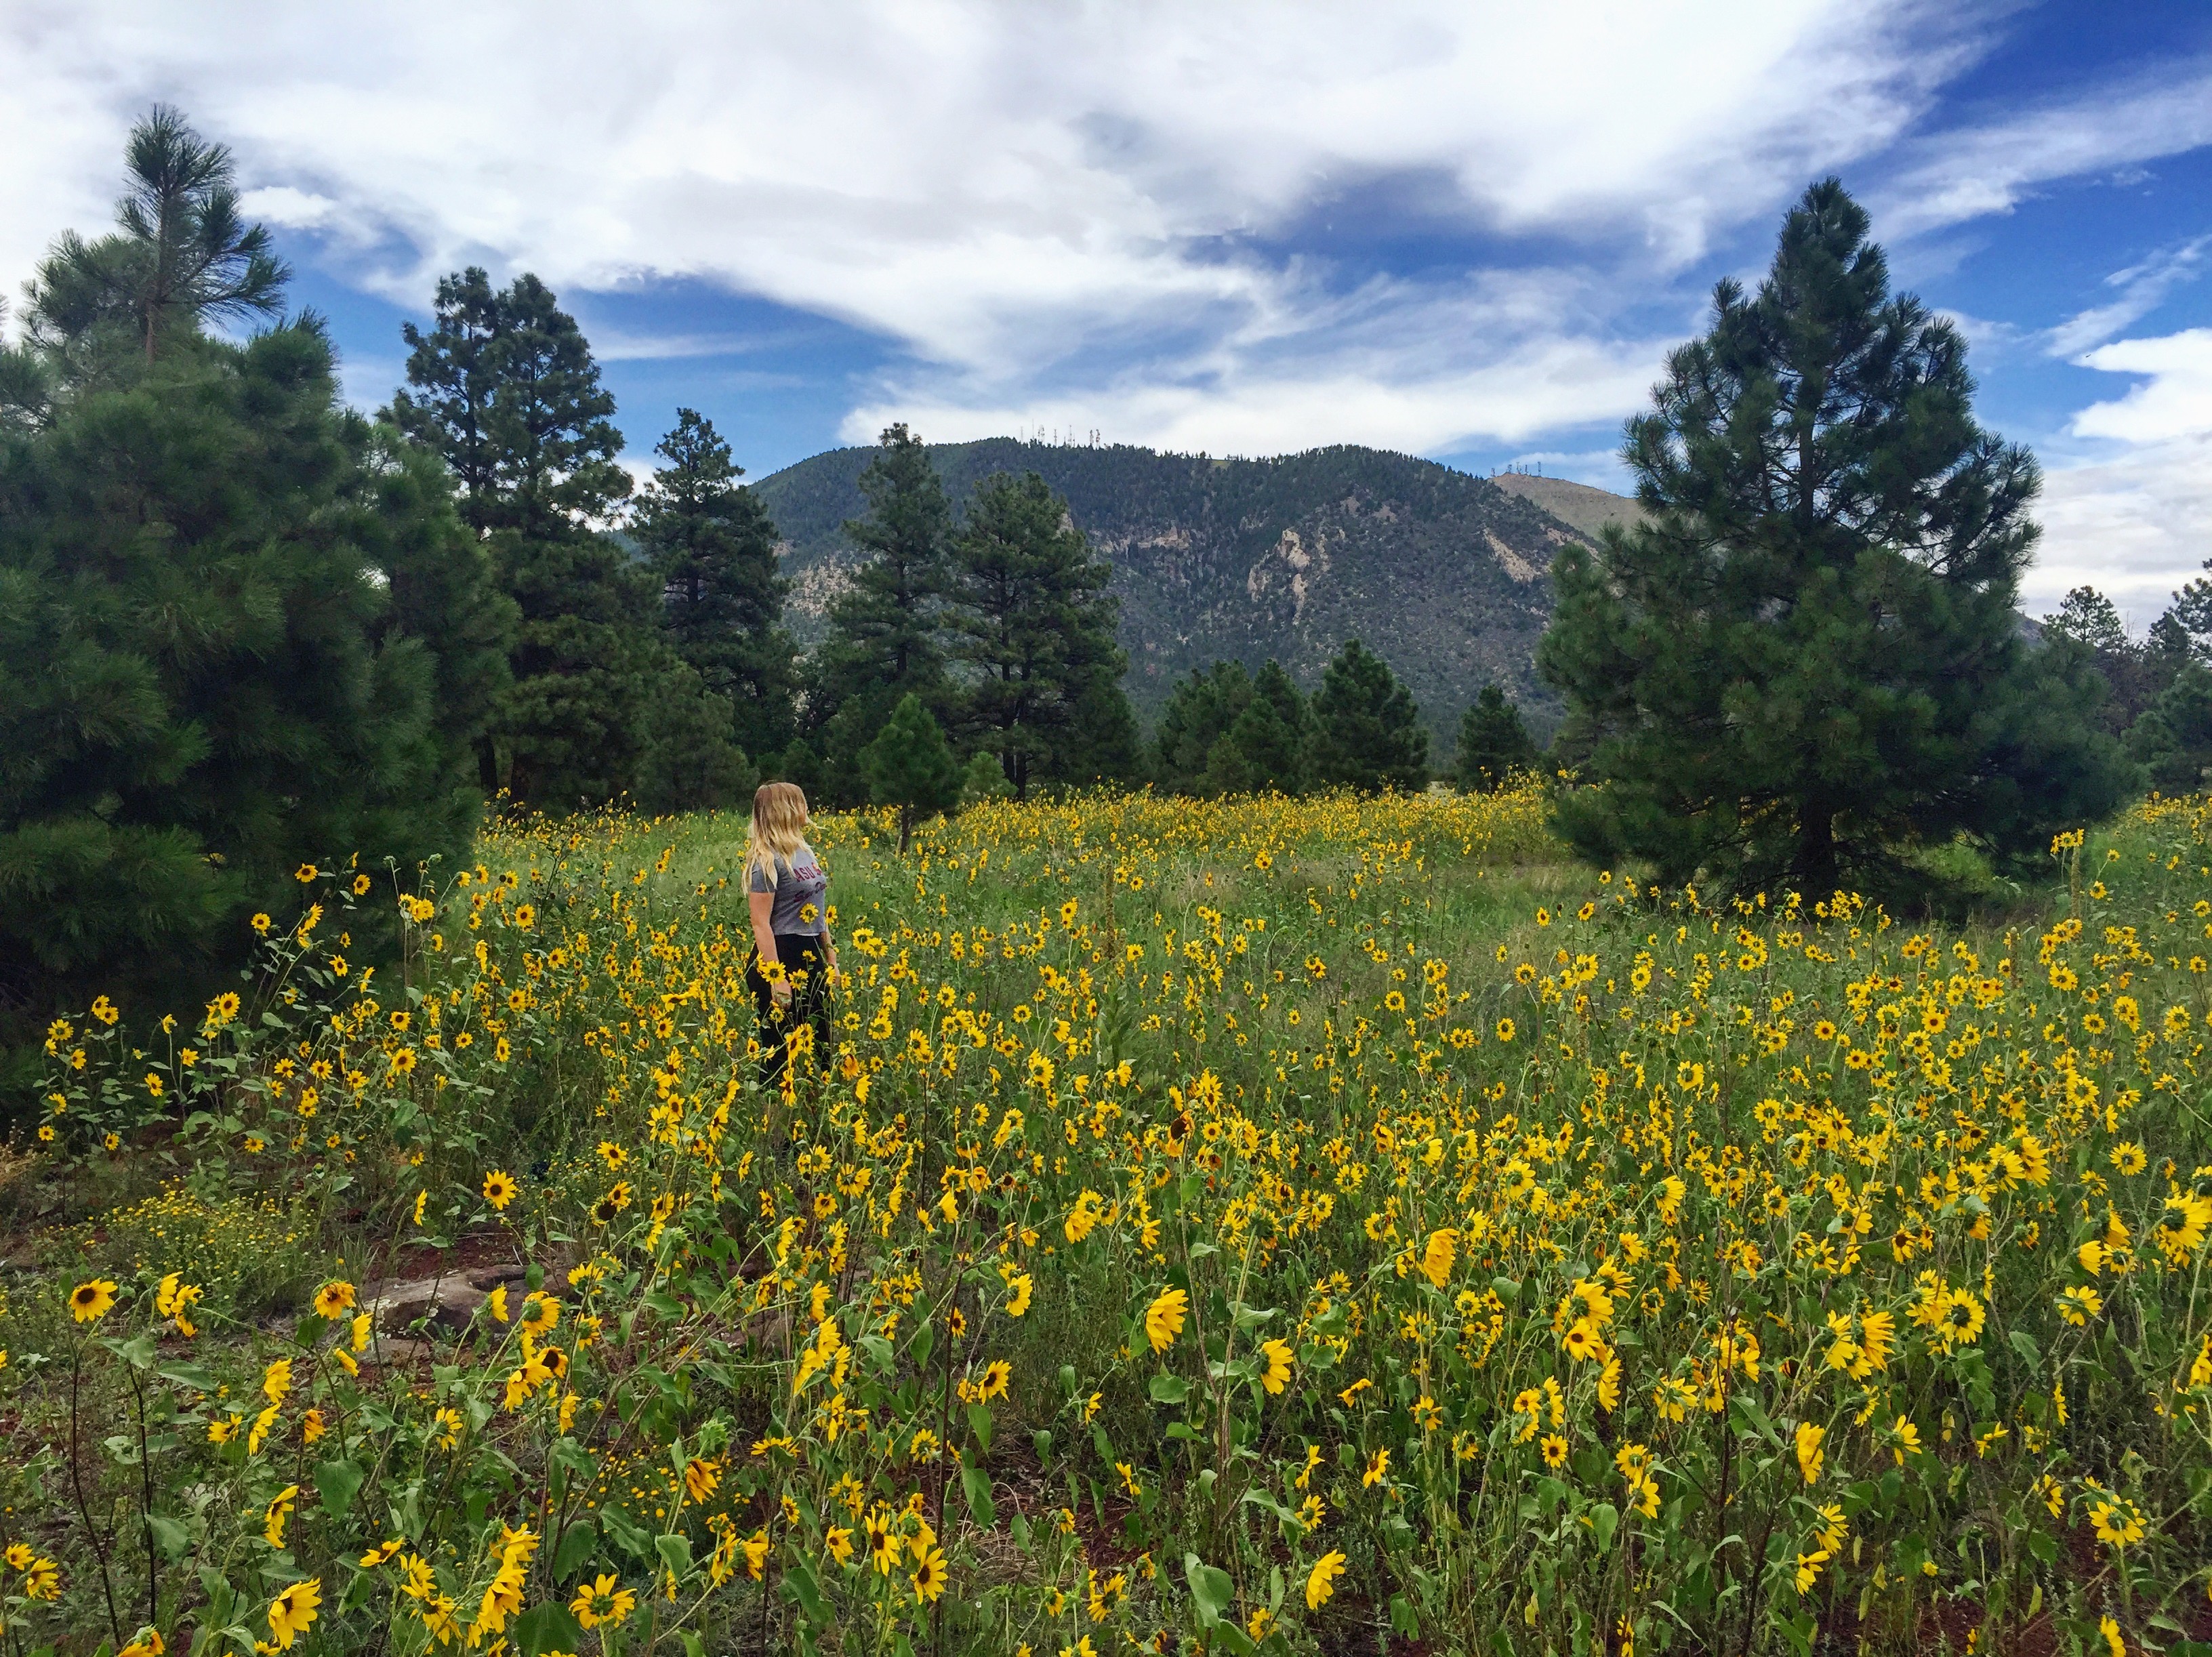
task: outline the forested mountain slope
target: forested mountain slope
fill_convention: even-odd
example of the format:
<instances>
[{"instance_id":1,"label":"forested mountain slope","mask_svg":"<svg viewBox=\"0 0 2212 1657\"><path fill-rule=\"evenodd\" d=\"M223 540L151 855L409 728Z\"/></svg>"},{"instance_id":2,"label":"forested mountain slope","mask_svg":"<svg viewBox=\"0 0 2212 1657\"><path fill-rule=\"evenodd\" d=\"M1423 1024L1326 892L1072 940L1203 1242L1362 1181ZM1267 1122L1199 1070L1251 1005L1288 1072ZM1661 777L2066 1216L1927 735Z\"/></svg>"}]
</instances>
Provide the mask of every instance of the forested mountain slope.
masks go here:
<instances>
[{"instance_id":1,"label":"forested mountain slope","mask_svg":"<svg viewBox=\"0 0 2212 1657\"><path fill-rule=\"evenodd\" d=\"M1255 666L1273 656L1310 689L1344 639L1357 636L1376 649L1411 687L1431 727L1442 737L1489 677L1540 709L1551 700L1534 682L1530 658L1552 606L1547 570L1555 549L1577 531L1537 505L1480 478L1413 457L1350 446L1258 461L1165 454L1135 446L1077 447L999 439L931 447L930 455L957 504L991 472L1036 470L1068 501L1074 520L1114 563L1131 699L1146 715L1156 711L1175 677L1192 667L1232 657ZM824 606L853 556L839 525L864 509L856 481L875 451L857 447L825 452L772 475L755 486L786 540L786 570L797 581L789 620L804 640L818 635Z\"/></svg>"}]
</instances>

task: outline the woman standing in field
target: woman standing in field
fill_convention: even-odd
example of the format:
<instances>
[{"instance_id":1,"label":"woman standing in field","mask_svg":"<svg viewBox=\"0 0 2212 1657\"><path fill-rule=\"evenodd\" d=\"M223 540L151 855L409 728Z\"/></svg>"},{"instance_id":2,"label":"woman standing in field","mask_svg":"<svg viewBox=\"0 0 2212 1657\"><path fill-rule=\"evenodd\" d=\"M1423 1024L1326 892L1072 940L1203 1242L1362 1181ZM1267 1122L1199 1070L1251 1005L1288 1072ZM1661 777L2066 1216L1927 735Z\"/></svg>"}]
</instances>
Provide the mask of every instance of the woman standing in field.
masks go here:
<instances>
[{"instance_id":1,"label":"woman standing in field","mask_svg":"<svg viewBox=\"0 0 2212 1657\"><path fill-rule=\"evenodd\" d=\"M833 1042L826 993L836 972L836 956L827 919L827 875L803 835L810 819L805 793L794 783L764 783L757 792L749 829L746 858L749 909L756 950L747 971L759 1016L763 1086L781 1088L787 1082L791 1055L803 1042L798 1032L807 1029L817 1065L825 1064Z\"/></svg>"}]
</instances>

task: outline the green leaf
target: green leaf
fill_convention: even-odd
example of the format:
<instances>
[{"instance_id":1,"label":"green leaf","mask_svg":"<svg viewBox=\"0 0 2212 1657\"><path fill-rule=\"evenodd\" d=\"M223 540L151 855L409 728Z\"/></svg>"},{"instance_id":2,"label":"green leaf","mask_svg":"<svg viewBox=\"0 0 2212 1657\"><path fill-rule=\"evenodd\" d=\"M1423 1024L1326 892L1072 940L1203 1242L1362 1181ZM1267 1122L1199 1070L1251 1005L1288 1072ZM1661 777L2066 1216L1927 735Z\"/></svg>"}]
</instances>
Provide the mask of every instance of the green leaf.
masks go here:
<instances>
[{"instance_id":1,"label":"green leaf","mask_svg":"<svg viewBox=\"0 0 2212 1657\"><path fill-rule=\"evenodd\" d=\"M526 1611L514 1623L514 1640L523 1657L543 1657L549 1652L580 1650L587 1637L568 1605L555 1599Z\"/></svg>"},{"instance_id":2,"label":"green leaf","mask_svg":"<svg viewBox=\"0 0 2212 1657\"><path fill-rule=\"evenodd\" d=\"M706 1648L701 1636L688 1630L678 1630L678 1636L687 1657L706 1657Z\"/></svg>"},{"instance_id":3,"label":"green leaf","mask_svg":"<svg viewBox=\"0 0 2212 1657\"><path fill-rule=\"evenodd\" d=\"M1619 1523L1619 1512L1610 1503L1598 1503L1589 1513L1592 1533L1598 1550L1601 1554L1608 1551Z\"/></svg>"},{"instance_id":4,"label":"green leaf","mask_svg":"<svg viewBox=\"0 0 2212 1657\"><path fill-rule=\"evenodd\" d=\"M140 1370L146 1370L153 1366L155 1356L155 1343L151 1332L143 1332L136 1337L125 1340L103 1338L100 1344Z\"/></svg>"},{"instance_id":5,"label":"green leaf","mask_svg":"<svg viewBox=\"0 0 2212 1657\"><path fill-rule=\"evenodd\" d=\"M158 1549L167 1561L173 1563L182 1560L190 1545L190 1537L185 1527L175 1520L163 1516L149 1514L145 1521Z\"/></svg>"},{"instance_id":6,"label":"green leaf","mask_svg":"<svg viewBox=\"0 0 2212 1657\"><path fill-rule=\"evenodd\" d=\"M1227 1653L1232 1657L1251 1657L1256 1648L1242 1629L1234 1621L1224 1620L1216 1630L1212 1643L1219 1649Z\"/></svg>"},{"instance_id":7,"label":"green leaf","mask_svg":"<svg viewBox=\"0 0 2212 1657\"><path fill-rule=\"evenodd\" d=\"M324 1513L334 1520L342 1519L350 1508L366 1477L366 1470L349 1460L342 1459L319 1463L313 1471L313 1480L320 1494Z\"/></svg>"},{"instance_id":8,"label":"green leaf","mask_svg":"<svg viewBox=\"0 0 2212 1657\"><path fill-rule=\"evenodd\" d=\"M1191 1389L1188 1382L1181 1377L1161 1373L1152 1377L1148 1384L1149 1395L1154 1402L1164 1405L1180 1405L1186 1400Z\"/></svg>"},{"instance_id":9,"label":"green leaf","mask_svg":"<svg viewBox=\"0 0 2212 1657\"><path fill-rule=\"evenodd\" d=\"M980 1447L988 1453L991 1441L993 1421L991 1411L981 1401L969 1404L967 1411L968 1418L972 1430Z\"/></svg>"},{"instance_id":10,"label":"green leaf","mask_svg":"<svg viewBox=\"0 0 2212 1657\"><path fill-rule=\"evenodd\" d=\"M680 1582L690 1574L693 1569L690 1543L687 1537L672 1533L657 1536L653 1539L653 1548L663 1562Z\"/></svg>"},{"instance_id":11,"label":"green leaf","mask_svg":"<svg viewBox=\"0 0 2212 1657\"><path fill-rule=\"evenodd\" d=\"M1734 1395L1731 1402L1749 1424L1775 1448L1781 1448L1783 1442L1777 1429L1759 1399L1752 1394L1741 1393Z\"/></svg>"},{"instance_id":12,"label":"green leaf","mask_svg":"<svg viewBox=\"0 0 2212 1657\"><path fill-rule=\"evenodd\" d=\"M793 1559L783 1575L783 1581L799 1602L806 1616L817 1625L826 1627L831 1620L830 1610L810 1563L802 1557Z\"/></svg>"},{"instance_id":13,"label":"green leaf","mask_svg":"<svg viewBox=\"0 0 2212 1657\"><path fill-rule=\"evenodd\" d=\"M1185 1571L1201 1626L1211 1629L1218 1625L1234 1600L1234 1582L1226 1571L1203 1563L1195 1553L1187 1553L1184 1559Z\"/></svg>"},{"instance_id":14,"label":"green leaf","mask_svg":"<svg viewBox=\"0 0 2212 1657\"><path fill-rule=\"evenodd\" d=\"M571 1524L562 1534L554 1560L552 1575L556 1582L566 1581L580 1570L597 1550L599 1540L596 1528L589 1520Z\"/></svg>"},{"instance_id":15,"label":"green leaf","mask_svg":"<svg viewBox=\"0 0 2212 1657\"><path fill-rule=\"evenodd\" d=\"M979 1527L987 1530L993 1528L995 1522L995 1508L992 1496L988 1474L984 1469L973 1466L962 1466L961 1475L963 1489L971 1514Z\"/></svg>"},{"instance_id":16,"label":"green leaf","mask_svg":"<svg viewBox=\"0 0 2212 1657\"><path fill-rule=\"evenodd\" d=\"M653 1551L653 1539L620 1506L608 1505L599 1509L600 1520L605 1526L607 1533L625 1551L641 1560L649 1557Z\"/></svg>"},{"instance_id":17,"label":"green leaf","mask_svg":"<svg viewBox=\"0 0 2212 1657\"><path fill-rule=\"evenodd\" d=\"M209 1598L208 1612L203 1622L219 1627L229 1622L235 1605L236 1593L223 1574L210 1565L202 1565L198 1573L204 1590Z\"/></svg>"},{"instance_id":18,"label":"green leaf","mask_svg":"<svg viewBox=\"0 0 2212 1657\"><path fill-rule=\"evenodd\" d=\"M1402 1594L1392 1595L1388 1605L1392 1628L1395 1631L1410 1637L1418 1636L1419 1621L1410 1603Z\"/></svg>"}]
</instances>

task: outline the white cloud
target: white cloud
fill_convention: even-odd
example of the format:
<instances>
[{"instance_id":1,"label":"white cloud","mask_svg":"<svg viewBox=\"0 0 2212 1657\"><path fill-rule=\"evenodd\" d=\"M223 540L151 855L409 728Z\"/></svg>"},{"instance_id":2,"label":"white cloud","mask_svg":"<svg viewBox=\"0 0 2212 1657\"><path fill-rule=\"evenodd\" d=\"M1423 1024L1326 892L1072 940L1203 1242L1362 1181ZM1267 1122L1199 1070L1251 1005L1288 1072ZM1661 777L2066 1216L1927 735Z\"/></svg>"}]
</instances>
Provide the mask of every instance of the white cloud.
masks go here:
<instances>
[{"instance_id":1,"label":"white cloud","mask_svg":"<svg viewBox=\"0 0 2212 1657\"><path fill-rule=\"evenodd\" d=\"M1269 455L1335 443L1356 443L1413 452L1448 452L1476 441L1513 443L1538 433L1613 418L1641 398L1654 373L1657 347L1612 349L1586 339L1546 339L1497 361L1413 377L1358 363L1318 367L1300 361L1286 372L1228 372L1202 385L1172 385L1138 378L1025 404L933 400L920 389L857 409L845 420L842 434L850 442L869 441L890 420L907 419L932 440L966 440L1040 423L1075 430L1099 429L1106 440L1182 452Z\"/></svg>"},{"instance_id":2,"label":"white cloud","mask_svg":"<svg viewBox=\"0 0 2212 1657\"><path fill-rule=\"evenodd\" d=\"M457 8L422 0L330 9L255 0L182 9L143 0L23 0L0 20L0 76L16 153L43 160L0 176L0 281L19 279L55 228L100 223L123 126L152 97L171 97L237 149L258 212L327 235L342 278L418 306L437 274L467 261L538 270L560 288L603 288L649 276L693 276L839 318L895 340L945 375L929 387L941 398L1050 378L1054 367L1171 333L1188 353L1157 371L1179 402L1220 350L1243 357L1312 339L1333 303L1327 273L1266 252L1255 242L1333 204L1355 209L1384 181L1419 180L1431 211L1471 228L1560 233L1662 277L1750 214L1765 215L1809 173L1874 153L1909 127L1970 46L1923 0L1570 0L1536 9L1510 0L1382 0L1353 12L1310 0L1007 8L988 0L862 0L804 7L676 3L618 15L583 3ZM1533 317L1499 350L1545 343ZM1511 411L1457 417L1510 428ZM1439 418L1411 411L1396 426L1425 430Z\"/></svg>"},{"instance_id":3,"label":"white cloud","mask_svg":"<svg viewBox=\"0 0 2212 1657\"><path fill-rule=\"evenodd\" d=\"M246 217L288 228L307 229L321 228L333 222L339 204L328 197L287 185L274 185L246 191L240 197L240 208Z\"/></svg>"},{"instance_id":4,"label":"white cloud","mask_svg":"<svg viewBox=\"0 0 2212 1657\"><path fill-rule=\"evenodd\" d=\"M2038 616L2053 610L2065 591L2077 585L2093 585L2112 598L2139 634L2166 609L2172 592L2200 573L2212 546L2212 439L2201 435L2143 446L2107 460L2050 470L2039 513L2045 531L2037 563L2024 585L2023 608Z\"/></svg>"},{"instance_id":5,"label":"white cloud","mask_svg":"<svg viewBox=\"0 0 2212 1657\"><path fill-rule=\"evenodd\" d=\"M2046 531L2039 561L2027 585L2027 598L2036 614L2054 607L2058 596L2074 585L2094 585L2115 599L2140 631L2164 609L2171 592L2197 574L2212 549L2212 330L2195 329L2161 337L2117 341L2076 359L2085 367L2146 378L2122 396L2091 404L2075 414L2068 432L2092 453L2049 470L2039 515Z\"/></svg>"},{"instance_id":6,"label":"white cloud","mask_svg":"<svg viewBox=\"0 0 2212 1657\"><path fill-rule=\"evenodd\" d=\"M663 278L693 279L850 323L903 348L906 362L860 397L844 429L860 440L894 416L945 439L1052 424L1187 450L1263 453L1352 440L1429 452L1522 444L1613 421L1641 404L1662 355L1647 304L1672 302L1684 266L1747 224L1766 222L1811 174L1906 161L1875 203L1891 239L2005 209L2051 178L2135 165L2212 138L2212 73L2191 64L1923 141L1911 137L2011 0L1376 0L1354 9L1318 0L1007 6L996 0L824 0L809 6L678 0L620 12L580 0L462 6L415 0L330 8L246 0L181 8L149 0L14 0L0 18L0 287L12 291L58 228L105 225L128 120L160 97L235 148L256 215L320 237L331 275L414 307L458 264L536 270L588 312L590 294ZM2160 367L2092 361L2152 383L2081 416L2081 440L2158 428L2169 434L2051 478L2053 569L2115 556L2163 572L2176 558L2202 463L2175 410L2205 394L2199 372L2172 352ZM1332 215L1549 247L1544 268L1364 281L1280 246ZM2124 331L2197 266L2197 243L2112 277L2114 296L2047 337L1975 324L1976 341L2077 351ZM593 333L606 359L720 355L739 343L677 327L653 337ZM349 361L346 383L381 402L394 361Z\"/></svg>"},{"instance_id":7,"label":"white cloud","mask_svg":"<svg viewBox=\"0 0 2212 1657\"><path fill-rule=\"evenodd\" d=\"M2120 341L2100 347L2078 359L2082 366L2112 372L2149 376L2118 400L2093 404L2075 416L2070 429L2078 437L2112 439L2132 444L2154 444L2212 434L2212 329L2196 328L2163 337Z\"/></svg>"}]
</instances>

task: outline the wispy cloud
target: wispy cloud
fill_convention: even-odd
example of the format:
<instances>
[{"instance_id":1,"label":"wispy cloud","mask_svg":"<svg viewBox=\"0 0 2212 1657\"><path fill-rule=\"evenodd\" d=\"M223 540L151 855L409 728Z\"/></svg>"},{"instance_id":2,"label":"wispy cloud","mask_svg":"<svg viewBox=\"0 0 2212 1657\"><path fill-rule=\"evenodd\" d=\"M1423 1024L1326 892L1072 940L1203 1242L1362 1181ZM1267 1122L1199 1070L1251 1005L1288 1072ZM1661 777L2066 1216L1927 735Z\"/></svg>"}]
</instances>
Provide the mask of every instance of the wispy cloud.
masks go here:
<instances>
[{"instance_id":1,"label":"wispy cloud","mask_svg":"<svg viewBox=\"0 0 2212 1657\"><path fill-rule=\"evenodd\" d=\"M2100 84L1984 122L1971 122L1909 143L1903 162L1875 196L1881 232L1891 237L1911 236L2011 209L2032 192L2055 181L2112 173L2212 143L2212 62L2200 60L2162 68L2154 75Z\"/></svg>"},{"instance_id":2,"label":"wispy cloud","mask_svg":"<svg viewBox=\"0 0 2212 1657\"><path fill-rule=\"evenodd\" d=\"M1383 0L1358 10L1278 0L1009 9L988 0L658 7L618 16L584 2L458 9L422 0L335 9L257 3L185 14L148 0L27 0L0 21L0 85L33 89L40 114L17 132L52 164L0 177L0 277L21 275L56 228L98 223L122 125L151 96L171 96L239 150L259 212L325 236L334 273L382 296L419 307L436 275L467 262L535 270L564 289L690 277L836 318L895 341L933 373L908 381L945 400L1112 377L1146 360L1163 401L1182 404L1224 356L1224 385L1288 379L1342 299L1336 275L1275 242L1317 207L1419 181L1437 221L1468 240L1564 234L1618 284L1662 280L1819 172L1877 153L1924 114L1942 80L1976 50L1964 11L1901 0L1711 0L1680 4ZM1559 348L1534 317L1504 320L1503 352ZM1510 410L1442 423L1513 427ZM1407 385L1410 407L1431 400L1431 372ZM1409 317L1433 312L1432 295L1409 292ZM1231 394L1225 424L1250 428Z\"/></svg>"},{"instance_id":3,"label":"wispy cloud","mask_svg":"<svg viewBox=\"0 0 2212 1657\"><path fill-rule=\"evenodd\" d=\"M948 438L1060 424L1178 448L1260 453L1352 440L1436 453L1504 446L1578 453L1645 398L1667 339L1696 326L1699 260L1741 255L1809 177L1839 169L1866 183L1882 235L1927 252L1944 228L2007 210L2055 179L2135 169L2212 139L2212 62L2186 61L1981 118L1954 120L1943 89L1990 47L2014 0L1376 0L1353 11L1314 0L1009 7L993 0L826 0L807 6L680 0L621 14L584 0L458 7L436 0L313 8L258 0L186 9L152 0L20 0L0 10L0 149L35 161L0 171L0 286L13 289L58 229L105 224L127 121L155 98L172 99L239 153L251 210L310 240L324 276L419 309L438 275L467 263L537 270L563 292L611 363L732 357L759 343L668 307L625 331L599 325L594 294L695 283L854 326L884 344L890 365L854 391L843 429L860 440L895 416ZM2203 381L2187 343L2115 341L2197 274L2212 240L2141 259L2071 318L1968 323L1977 345L2032 361L2046 350L2147 382L2081 413L2073 431L2095 464L2053 470L2048 510L2054 568L2115 555L2166 569L2195 510ZM1415 262L1316 234L1316 225L1368 214L1382 242L1413 228L1437 250ZM372 351L347 383L389 386L397 365Z\"/></svg>"},{"instance_id":4,"label":"wispy cloud","mask_svg":"<svg viewBox=\"0 0 2212 1657\"><path fill-rule=\"evenodd\" d=\"M2196 280L2205 266L2204 251L2212 246L2212 236L2200 236L2106 277L2106 285L2118 290L2118 297L2106 304L2079 312L2049 331L2045 345L2051 356L2069 357L2112 337L2157 308L2174 287Z\"/></svg>"}]
</instances>

